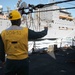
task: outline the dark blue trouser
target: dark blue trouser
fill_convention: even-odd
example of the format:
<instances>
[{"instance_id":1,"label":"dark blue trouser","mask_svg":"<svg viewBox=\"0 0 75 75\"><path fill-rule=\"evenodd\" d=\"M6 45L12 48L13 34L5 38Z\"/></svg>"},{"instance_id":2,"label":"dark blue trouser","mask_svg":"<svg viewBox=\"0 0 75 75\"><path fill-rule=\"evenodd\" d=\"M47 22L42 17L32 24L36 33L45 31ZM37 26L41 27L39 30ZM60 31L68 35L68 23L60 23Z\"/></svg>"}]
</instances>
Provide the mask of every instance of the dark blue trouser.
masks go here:
<instances>
[{"instance_id":1,"label":"dark blue trouser","mask_svg":"<svg viewBox=\"0 0 75 75\"><path fill-rule=\"evenodd\" d=\"M29 75L29 58L25 58L27 59L19 60L12 60L8 59L6 60L5 71L5 75Z\"/></svg>"},{"instance_id":2,"label":"dark blue trouser","mask_svg":"<svg viewBox=\"0 0 75 75\"><path fill-rule=\"evenodd\" d=\"M0 75L5 75L4 72L4 67L1 61L0 62Z\"/></svg>"}]
</instances>

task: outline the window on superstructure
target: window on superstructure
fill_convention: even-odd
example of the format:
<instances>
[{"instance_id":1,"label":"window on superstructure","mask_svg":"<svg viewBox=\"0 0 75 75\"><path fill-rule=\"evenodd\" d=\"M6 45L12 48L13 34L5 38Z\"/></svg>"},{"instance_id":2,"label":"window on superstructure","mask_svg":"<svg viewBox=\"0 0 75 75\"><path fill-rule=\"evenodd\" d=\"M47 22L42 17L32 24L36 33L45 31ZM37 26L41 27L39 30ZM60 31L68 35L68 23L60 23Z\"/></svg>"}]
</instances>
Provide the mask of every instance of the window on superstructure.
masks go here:
<instances>
[{"instance_id":1,"label":"window on superstructure","mask_svg":"<svg viewBox=\"0 0 75 75\"><path fill-rule=\"evenodd\" d=\"M54 23L54 20L52 20L52 23Z\"/></svg>"},{"instance_id":2,"label":"window on superstructure","mask_svg":"<svg viewBox=\"0 0 75 75\"><path fill-rule=\"evenodd\" d=\"M69 21L73 21L71 18Z\"/></svg>"},{"instance_id":3,"label":"window on superstructure","mask_svg":"<svg viewBox=\"0 0 75 75\"><path fill-rule=\"evenodd\" d=\"M62 18L62 20L67 20L64 18Z\"/></svg>"}]
</instances>

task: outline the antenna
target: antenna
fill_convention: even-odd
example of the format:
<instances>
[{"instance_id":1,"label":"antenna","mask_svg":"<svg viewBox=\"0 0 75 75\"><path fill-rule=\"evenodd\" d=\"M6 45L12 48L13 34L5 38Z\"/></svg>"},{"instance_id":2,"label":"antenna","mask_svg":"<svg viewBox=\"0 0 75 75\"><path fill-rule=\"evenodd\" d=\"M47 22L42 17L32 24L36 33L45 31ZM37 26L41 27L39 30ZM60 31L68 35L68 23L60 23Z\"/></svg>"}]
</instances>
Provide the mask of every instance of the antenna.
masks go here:
<instances>
[{"instance_id":1,"label":"antenna","mask_svg":"<svg viewBox=\"0 0 75 75\"><path fill-rule=\"evenodd\" d=\"M10 7L8 5L7 7L7 11L9 14L10 10Z\"/></svg>"},{"instance_id":2,"label":"antenna","mask_svg":"<svg viewBox=\"0 0 75 75\"><path fill-rule=\"evenodd\" d=\"M20 4L22 1L23 0L18 0L17 4L17 8L19 8Z\"/></svg>"},{"instance_id":3,"label":"antenna","mask_svg":"<svg viewBox=\"0 0 75 75\"><path fill-rule=\"evenodd\" d=\"M0 5L0 14L3 14L3 7L4 6Z\"/></svg>"}]
</instances>

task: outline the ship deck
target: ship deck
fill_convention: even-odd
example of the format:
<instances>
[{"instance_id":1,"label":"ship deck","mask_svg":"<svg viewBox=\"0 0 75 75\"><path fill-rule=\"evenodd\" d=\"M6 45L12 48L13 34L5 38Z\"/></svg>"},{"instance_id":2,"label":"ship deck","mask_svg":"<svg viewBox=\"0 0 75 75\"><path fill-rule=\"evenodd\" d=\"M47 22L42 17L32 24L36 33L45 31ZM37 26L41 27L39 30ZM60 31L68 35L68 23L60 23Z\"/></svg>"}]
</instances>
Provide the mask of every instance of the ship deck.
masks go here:
<instances>
[{"instance_id":1,"label":"ship deck","mask_svg":"<svg viewBox=\"0 0 75 75\"><path fill-rule=\"evenodd\" d=\"M75 63L74 62L70 62L70 61L75 59L75 49L74 51L75 48L71 49L67 49L65 50L63 49L59 49L55 51L54 52L56 59L52 58L49 54L50 53L34 53L30 55L30 68L29 72L30 74L28 75L75 75Z\"/></svg>"}]
</instances>

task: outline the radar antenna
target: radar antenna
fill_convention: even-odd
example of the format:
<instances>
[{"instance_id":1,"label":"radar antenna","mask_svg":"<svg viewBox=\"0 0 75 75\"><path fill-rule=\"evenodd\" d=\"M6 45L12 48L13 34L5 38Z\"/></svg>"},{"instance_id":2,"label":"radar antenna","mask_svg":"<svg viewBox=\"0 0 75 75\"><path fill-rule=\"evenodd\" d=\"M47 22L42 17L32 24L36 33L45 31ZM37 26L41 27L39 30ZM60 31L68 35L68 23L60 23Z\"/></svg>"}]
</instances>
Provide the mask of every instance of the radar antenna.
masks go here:
<instances>
[{"instance_id":1,"label":"radar antenna","mask_svg":"<svg viewBox=\"0 0 75 75\"><path fill-rule=\"evenodd\" d=\"M20 4L22 1L23 0L18 0L17 5L17 10L19 8Z\"/></svg>"}]
</instances>

